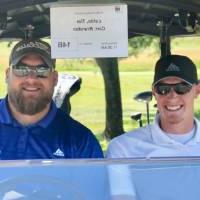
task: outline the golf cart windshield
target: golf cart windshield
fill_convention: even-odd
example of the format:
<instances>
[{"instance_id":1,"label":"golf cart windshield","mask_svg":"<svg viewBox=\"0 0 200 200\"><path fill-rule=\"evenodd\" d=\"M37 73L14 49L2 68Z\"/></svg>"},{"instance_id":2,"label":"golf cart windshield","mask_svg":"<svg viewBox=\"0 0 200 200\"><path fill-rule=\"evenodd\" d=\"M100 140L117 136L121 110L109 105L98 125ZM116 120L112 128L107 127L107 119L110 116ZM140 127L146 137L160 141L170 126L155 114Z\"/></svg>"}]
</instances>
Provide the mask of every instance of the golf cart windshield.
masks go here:
<instances>
[{"instance_id":1,"label":"golf cart windshield","mask_svg":"<svg viewBox=\"0 0 200 200\"><path fill-rule=\"evenodd\" d=\"M113 199L130 200L159 200L163 199L178 200L176 199L186 200L190 199L195 200L199 199L200 193L199 187L200 173L200 158L159 158L146 160L147 159L93 160L43 160L21 161L2 161L0 168L0 198L5 200L12 199L54 199L87 200L108 200Z\"/></svg>"}]
</instances>

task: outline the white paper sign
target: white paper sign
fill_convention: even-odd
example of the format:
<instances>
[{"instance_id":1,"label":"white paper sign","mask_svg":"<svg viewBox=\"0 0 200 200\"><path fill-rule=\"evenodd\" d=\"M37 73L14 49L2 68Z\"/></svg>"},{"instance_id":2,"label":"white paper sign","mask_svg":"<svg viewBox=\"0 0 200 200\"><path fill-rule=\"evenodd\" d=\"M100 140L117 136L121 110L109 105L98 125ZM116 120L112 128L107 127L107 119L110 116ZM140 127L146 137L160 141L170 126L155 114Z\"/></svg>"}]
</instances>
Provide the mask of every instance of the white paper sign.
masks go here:
<instances>
[{"instance_id":1,"label":"white paper sign","mask_svg":"<svg viewBox=\"0 0 200 200\"><path fill-rule=\"evenodd\" d=\"M55 7L51 7L51 31L52 53L52 58L70 58L93 57L128 57L128 37L127 14L127 5L123 4L110 4L108 5L95 5L71 6L63 7L65 6Z\"/></svg>"}]
</instances>

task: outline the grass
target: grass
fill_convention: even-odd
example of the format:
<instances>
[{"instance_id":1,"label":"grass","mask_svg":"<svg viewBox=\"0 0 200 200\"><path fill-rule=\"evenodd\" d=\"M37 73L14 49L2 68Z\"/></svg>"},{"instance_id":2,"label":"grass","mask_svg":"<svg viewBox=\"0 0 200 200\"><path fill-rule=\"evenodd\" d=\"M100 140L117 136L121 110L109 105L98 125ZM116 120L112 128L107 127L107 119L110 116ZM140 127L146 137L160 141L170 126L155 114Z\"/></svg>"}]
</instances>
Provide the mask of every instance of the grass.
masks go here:
<instances>
[{"instance_id":1,"label":"grass","mask_svg":"<svg viewBox=\"0 0 200 200\"><path fill-rule=\"evenodd\" d=\"M72 108L71 115L76 119L84 124L92 130L100 141L104 151L107 147L107 143L104 139L101 133L103 132L105 125L105 103L103 79L100 71L96 63L93 59L88 58L84 60L80 59L67 60L57 60L57 67L58 71L66 72L78 75L82 78L81 90L71 98ZM136 128L138 124L132 121L130 117L131 113L142 111L144 123L146 119L145 112L146 114L146 106L144 103L133 101L133 96L142 91L150 90L153 77L153 70L155 63L159 56L151 48L136 57L132 56L125 59L119 59L119 65L121 86L123 109L123 117L124 127L126 131ZM188 55L197 65L200 70L200 61L199 57L200 47L200 38L181 38L172 41L172 54L179 54ZM1 76L0 81L0 95L3 96L6 94L6 88L4 72L8 64L8 58L13 44L9 48L7 42L0 42L0 72ZM151 120L152 121L156 111L153 106L155 101L150 102ZM195 110L200 116L199 102L198 98L195 104Z\"/></svg>"}]
</instances>

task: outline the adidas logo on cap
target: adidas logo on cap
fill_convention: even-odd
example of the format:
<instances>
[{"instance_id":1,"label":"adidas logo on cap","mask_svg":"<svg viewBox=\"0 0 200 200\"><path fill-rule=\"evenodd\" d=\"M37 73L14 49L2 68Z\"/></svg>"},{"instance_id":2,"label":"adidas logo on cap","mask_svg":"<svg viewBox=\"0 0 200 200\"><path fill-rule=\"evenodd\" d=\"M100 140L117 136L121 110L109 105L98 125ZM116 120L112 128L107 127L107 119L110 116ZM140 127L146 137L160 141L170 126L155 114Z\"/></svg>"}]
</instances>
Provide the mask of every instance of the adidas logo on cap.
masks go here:
<instances>
[{"instance_id":1,"label":"adidas logo on cap","mask_svg":"<svg viewBox=\"0 0 200 200\"><path fill-rule=\"evenodd\" d=\"M166 70L167 72L176 71L180 71L180 68L176 65L173 63L171 63Z\"/></svg>"}]
</instances>

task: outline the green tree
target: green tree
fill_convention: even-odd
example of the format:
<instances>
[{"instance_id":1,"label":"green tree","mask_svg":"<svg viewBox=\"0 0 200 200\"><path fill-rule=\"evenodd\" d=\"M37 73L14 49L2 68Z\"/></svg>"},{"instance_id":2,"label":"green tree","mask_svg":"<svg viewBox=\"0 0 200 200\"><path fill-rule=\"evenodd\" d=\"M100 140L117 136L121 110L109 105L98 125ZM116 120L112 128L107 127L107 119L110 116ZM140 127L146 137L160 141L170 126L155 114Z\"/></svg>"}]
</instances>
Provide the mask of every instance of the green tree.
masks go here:
<instances>
[{"instance_id":1,"label":"green tree","mask_svg":"<svg viewBox=\"0 0 200 200\"><path fill-rule=\"evenodd\" d=\"M145 49L151 46L157 51L159 49L158 46L158 39L157 39L153 36L138 36L136 37L130 38L129 41L129 47L128 52L129 50L129 56L133 55L136 56Z\"/></svg>"}]
</instances>

